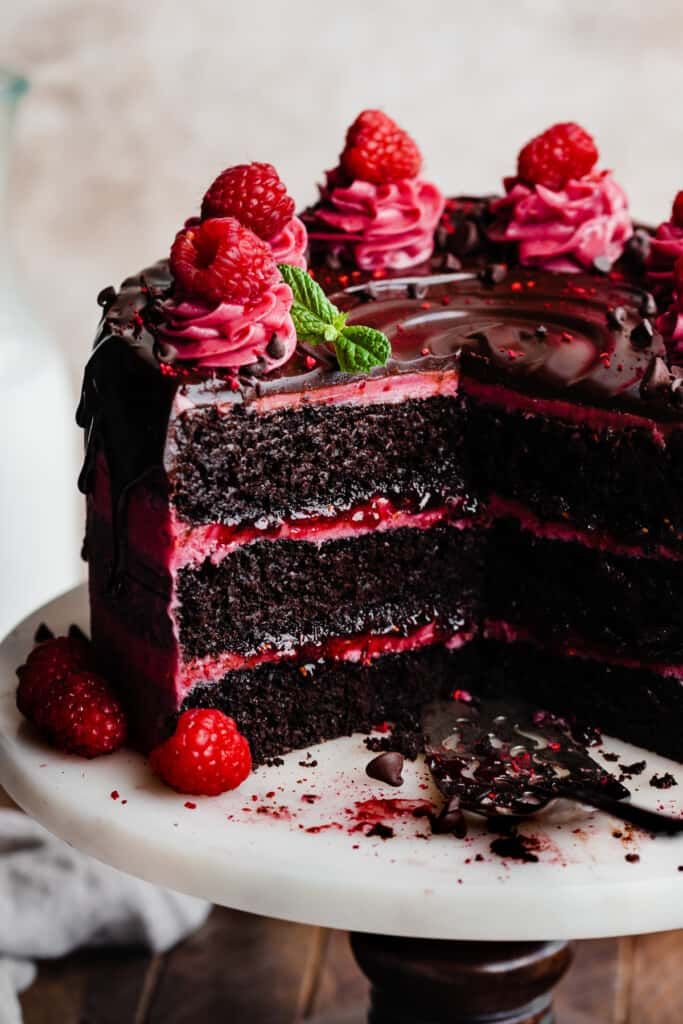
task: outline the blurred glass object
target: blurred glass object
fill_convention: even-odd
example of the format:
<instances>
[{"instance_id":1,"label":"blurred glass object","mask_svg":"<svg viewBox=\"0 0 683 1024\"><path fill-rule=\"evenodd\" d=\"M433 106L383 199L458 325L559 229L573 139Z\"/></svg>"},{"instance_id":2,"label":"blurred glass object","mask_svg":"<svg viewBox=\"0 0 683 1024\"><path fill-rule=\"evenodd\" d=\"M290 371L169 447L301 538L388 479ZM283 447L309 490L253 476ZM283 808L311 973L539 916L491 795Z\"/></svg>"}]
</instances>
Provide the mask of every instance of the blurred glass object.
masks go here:
<instances>
[{"instance_id":1,"label":"blurred glass object","mask_svg":"<svg viewBox=\"0 0 683 1024\"><path fill-rule=\"evenodd\" d=\"M66 367L57 345L38 320L17 283L8 231L8 179L13 126L17 105L29 86L27 80L0 68L0 497L2 512L0 527L0 636L37 605L72 585L79 577L78 556L79 508L75 493L77 448L74 421L74 399Z\"/></svg>"}]
</instances>

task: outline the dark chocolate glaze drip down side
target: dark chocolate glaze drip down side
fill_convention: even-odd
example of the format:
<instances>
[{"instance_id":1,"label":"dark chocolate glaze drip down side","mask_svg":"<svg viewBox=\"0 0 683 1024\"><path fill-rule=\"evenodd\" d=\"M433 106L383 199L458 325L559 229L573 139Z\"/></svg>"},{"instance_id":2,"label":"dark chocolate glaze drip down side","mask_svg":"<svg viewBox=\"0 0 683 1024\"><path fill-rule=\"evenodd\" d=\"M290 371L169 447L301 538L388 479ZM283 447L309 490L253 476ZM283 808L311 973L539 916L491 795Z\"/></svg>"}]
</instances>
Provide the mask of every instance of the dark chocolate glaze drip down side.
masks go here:
<instances>
[{"instance_id":1,"label":"dark chocolate glaze drip down side","mask_svg":"<svg viewBox=\"0 0 683 1024\"><path fill-rule=\"evenodd\" d=\"M143 321L142 314L154 293L168 284L168 271L158 264L138 276L125 280L118 294L108 289L100 297L105 309L92 352L86 366L76 420L85 432L85 460L77 483L84 494L91 492L96 459L100 454L105 458L110 476L114 549L114 583L120 581L125 563L126 501L131 488L145 476L161 469L171 404L178 385L177 379L164 374L156 353L154 337ZM87 536L83 551L87 558Z\"/></svg>"}]
</instances>

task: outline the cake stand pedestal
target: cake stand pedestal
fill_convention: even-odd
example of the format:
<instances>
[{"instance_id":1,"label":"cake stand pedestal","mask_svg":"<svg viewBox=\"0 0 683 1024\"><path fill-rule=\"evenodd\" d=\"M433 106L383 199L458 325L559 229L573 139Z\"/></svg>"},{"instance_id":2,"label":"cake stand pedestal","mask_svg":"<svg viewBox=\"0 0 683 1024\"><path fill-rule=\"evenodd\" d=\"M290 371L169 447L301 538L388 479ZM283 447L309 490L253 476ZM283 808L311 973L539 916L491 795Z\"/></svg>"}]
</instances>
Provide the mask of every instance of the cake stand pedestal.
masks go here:
<instances>
[{"instance_id":1,"label":"cake stand pedestal","mask_svg":"<svg viewBox=\"0 0 683 1024\"><path fill-rule=\"evenodd\" d=\"M683 836L653 838L595 811L567 805L520 828L525 861L475 822L466 840L431 835L424 813L439 799L423 763L406 764L404 787L395 791L367 778L364 769L370 756L360 735L289 754L282 766L257 769L239 790L212 799L186 798L166 789L151 773L144 758L128 750L90 762L58 753L44 744L14 708L15 668L24 660L41 621L60 634L74 623L88 630L85 588L77 588L31 615L0 645L0 782L15 801L53 833L100 860L152 882L240 910L350 931L356 959L372 983L372 1024L551 1024L551 990L569 966L571 954L566 941L682 928ZM628 783L637 802L683 815L683 770L672 762L606 737L602 749L625 766L645 759L646 767ZM648 780L669 771L680 784L666 791L651 787Z\"/></svg>"},{"instance_id":2,"label":"cake stand pedestal","mask_svg":"<svg viewBox=\"0 0 683 1024\"><path fill-rule=\"evenodd\" d=\"M371 983L371 1005L368 1019L370 1024L496 1024L553 1024L552 990L570 966L572 955L569 943L558 941L519 943L471 942L400 938L352 932L351 944L357 962Z\"/></svg>"}]
</instances>

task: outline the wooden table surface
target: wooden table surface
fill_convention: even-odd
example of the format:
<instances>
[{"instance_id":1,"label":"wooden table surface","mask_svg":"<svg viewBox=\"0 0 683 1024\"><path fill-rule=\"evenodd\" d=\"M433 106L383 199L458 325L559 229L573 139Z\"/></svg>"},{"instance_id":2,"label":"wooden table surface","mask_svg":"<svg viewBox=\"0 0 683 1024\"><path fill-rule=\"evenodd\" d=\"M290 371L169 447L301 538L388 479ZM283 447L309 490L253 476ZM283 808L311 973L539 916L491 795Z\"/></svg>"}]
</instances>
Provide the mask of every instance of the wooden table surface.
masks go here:
<instances>
[{"instance_id":1,"label":"wooden table surface","mask_svg":"<svg viewBox=\"0 0 683 1024\"><path fill-rule=\"evenodd\" d=\"M216 907L201 931L165 955L152 957L139 950L84 953L41 965L36 983L21 997L26 1024L197 1024L227 1020L249 1020L259 1024L292 1024L305 1021L321 1024L363 1024L368 986L353 960L345 933L278 921ZM683 931L613 940L599 940L576 943L576 962L558 989L556 1003L558 1024L680 1024L683 1020L683 987L680 976L683 959ZM9 804L0 790L0 806Z\"/></svg>"}]
</instances>

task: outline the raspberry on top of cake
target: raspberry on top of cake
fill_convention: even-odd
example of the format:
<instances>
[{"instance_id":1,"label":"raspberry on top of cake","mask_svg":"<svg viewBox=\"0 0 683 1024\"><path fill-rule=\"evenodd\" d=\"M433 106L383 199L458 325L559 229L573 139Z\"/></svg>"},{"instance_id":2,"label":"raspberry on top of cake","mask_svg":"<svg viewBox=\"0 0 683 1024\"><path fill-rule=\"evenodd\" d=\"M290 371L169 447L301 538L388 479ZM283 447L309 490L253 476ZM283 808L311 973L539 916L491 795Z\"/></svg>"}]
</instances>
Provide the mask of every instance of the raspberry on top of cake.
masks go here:
<instances>
[{"instance_id":1,"label":"raspberry on top of cake","mask_svg":"<svg viewBox=\"0 0 683 1024\"><path fill-rule=\"evenodd\" d=\"M413 138L381 110L364 110L348 129L345 145L336 168L327 173L325 185L320 188L320 200L306 215L311 243L322 243L327 253L354 268L364 271L403 271L429 261L434 248L434 233L444 208L444 196L436 185L420 177L422 156Z\"/></svg>"},{"instance_id":2,"label":"raspberry on top of cake","mask_svg":"<svg viewBox=\"0 0 683 1024\"><path fill-rule=\"evenodd\" d=\"M593 138L580 126L572 122L555 124L528 142L519 152L516 176L504 179L506 195L490 204L495 220L489 231L491 240L514 243L518 248L518 256L520 264L565 272L576 272L594 267L605 272L617 261L633 231L626 195L614 179L611 171L596 169L599 154Z\"/></svg>"}]
</instances>

